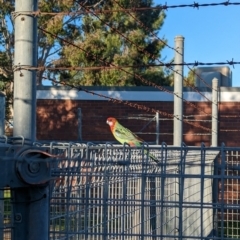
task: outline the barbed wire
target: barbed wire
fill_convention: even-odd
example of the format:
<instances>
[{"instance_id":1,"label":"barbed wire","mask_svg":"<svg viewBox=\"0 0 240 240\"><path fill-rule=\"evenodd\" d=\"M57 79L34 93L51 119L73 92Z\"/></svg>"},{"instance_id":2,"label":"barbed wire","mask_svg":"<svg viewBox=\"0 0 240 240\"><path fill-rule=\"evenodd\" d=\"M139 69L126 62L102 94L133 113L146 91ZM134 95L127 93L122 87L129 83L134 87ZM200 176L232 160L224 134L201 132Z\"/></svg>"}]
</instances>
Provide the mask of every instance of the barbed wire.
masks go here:
<instances>
[{"instance_id":1,"label":"barbed wire","mask_svg":"<svg viewBox=\"0 0 240 240\"><path fill-rule=\"evenodd\" d=\"M61 67L49 67L43 66L33 67L26 65L22 65L20 66L28 70L37 70L41 71L48 70L54 71L55 70L82 70L80 71L89 70L106 70L113 69L130 68L157 67L161 66L165 67L180 66L186 66L188 65L195 66L220 65L232 65L230 66L236 65L240 65L240 62L231 60L231 61L226 60L228 61L224 62L197 62L197 61L193 63L175 63L172 61L168 63L152 64L145 64L127 65L123 65L119 66L108 63L112 66L105 66L107 65L99 66L83 67L79 66ZM21 65L16 65L15 68L19 68L17 67Z\"/></svg>"},{"instance_id":2,"label":"barbed wire","mask_svg":"<svg viewBox=\"0 0 240 240\"><path fill-rule=\"evenodd\" d=\"M150 53L144 49L145 48L140 47L131 40L116 28L112 26L108 23L101 19L94 11L86 9L88 8L84 6L85 5L79 3L79 4L81 7L83 9L87 11L92 15L94 16L105 25L115 32L131 44L135 46L137 49L139 51L145 54L152 59L159 62L161 64L165 64L160 60L155 56L156 55ZM179 53L177 50L169 46L166 42L159 38L156 34L149 30L149 29L145 24L140 21L130 13L127 14L129 15L142 27L149 32L161 42L170 48L175 50L175 51ZM189 85L188 81L186 81L189 86L195 91L212 103L210 99L209 99L203 94L198 91L198 89L190 85ZM169 65L165 65L165 67L169 68L170 70L179 75L185 80L184 76L170 66ZM212 89L211 85L210 87L199 75L199 77L206 85ZM116 4L123 9L123 8L120 4L115 1ZM193 70L188 67L192 72Z\"/></svg>"},{"instance_id":3,"label":"barbed wire","mask_svg":"<svg viewBox=\"0 0 240 240\"><path fill-rule=\"evenodd\" d=\"M146 112L158 113L163 116L170 118L175 118L183 122L195 127L200 128L206 131L211 132L215 132L208 128L203 126L197 123L194 123L189 121L185 119L182 119L182 120L177 116L173 114L162 111L154 108L148 107L142 104L134 103L130 102L126 100L117 99L98 93L95 92L87 89L82 86L76 86L72 84L68 83L67 83L64 81L58 81L54 79L47 77L43 76L43 78L48 80L56 84L60 84L64 86L67 86L72 89L77 89L75 90L81 91L81 90L92 95L93 95L106 99L112 103L123 104L136 109L145 111Z\"/></svg>"},{"instance_id":4,"label":"barbed wire","mask_svg":"<svg viewBox=\"0 0 240 240\"><path fill-rule=\"evenodd\" d=\"M191 7L199 9L201 7L206 7L221 6L240 5L240 2L237 2L233 3L229 0L224 2L218 3L212 3L200 4L194 1L194 3L192 4L181 4L168 6L166 2L164 5L162 5L154 7L149 7L137 8L135 7L128 9L123 8L120 4L115 1L121 8L120 10L98 10L94 10L94 7L85 6L82 4L78 3L84 10L69 12L57 12L59 13L53 12L41 12L40 10L29 12L14 12L13 15L26 14L31 14L35 16L44 15L55 15L59 14L64 15L71 15L75 16L78 14L95 14L95 16L97 16L96 14L99 14L113 12L118 12L121 10L123 12L127 12L127 13L146 10L167 10L173 8L178 8ZM212 89L212 87L199 75L192 69L190 68L188 64L185 64L191 72L193 72L208 88ZM200 94L204 97L209 101L212 102L202 94L197 89L190 85L189 84L187 80L185 80L184 76L182 76L183 78L189 86L189 87L193 88L193 90ZM159 38L157 38L161 41L169 48L174 50L179 53L176 49L170 46L165 42ZM197 62L192 66L198 66ZM174 71L173 69L170 70Z\"/></svg>"},{"instance_id":5,"label":"barbed wire","mask_svg":"<svg viewBox=\"0 0 240 240\"><path fill-rule=\"evenodd\" d=\"M59 14L64 15L72 15L74 16L78 14L90 14L88 13L95 14L106 13L110 12L121 11L129 13L132 12L147 10L167 10L171 8L178 8L191 7L199 9L200 7L204 7L221 6L219 5L225 6L236 5L240 5L240 1L238 4L237 2L233 3L229 0L221 3L212 3L200 4L194 1L194 3L192 4L181 4L168 6L166 2L164 5L162 5L154 7L150 7L136 8L136 7L128 9L123 8L122 6L115 1L121 8L120 10L96 10L95 11L93 7L87 7L82 4L78 3L84 10L69 12L57 12L59 13L51 12L41 12L40 10L29 12L14 12L13 15L29 14L33 14L34 16L45 15L55 15ZM212 89L212 88L202 77L197 74L196 74L194 70L190 68L188 64L184 65L187 66L189 70L193 72L208 88ZM176 49L170 46L165 42L158 38L159 39L168 47L178 52ZM199 91L190 85L188 86L192 88L197 92L200 93ZM197 66L195 61L195 64L192 66ZM211 102L210 100L206 98L207 100ZM205 96L201 94L204 98ZM186 81L187 83L188 85L188 81ZM184 77L183 78L185 81Z\"/></svg>"},{"instance_id":6,"label":"barbed wire","mask_svg":"<svg viewBox=\"0 0 240 240\"><path fill-rule=\"evenodd\" d=\"M198 107L194 104L188 101L182 97L177 95L177 94L167 89L162 86L156 84L145 79L141 76L138 74L127 71L123 68L119 66L118 66L120 70L138 79L143 83L156 88L160 90L176 96L181 99L189 105L203 113L209 116L211 116L211 115L207 113L202 109ZM50 32L39 27L39 29L46 33L51 35L59 39L64 42L73 46L81 50L88 56L90 55L93 58L98 60L103 63L117 67L116 66L116 65L108 62L100 58L94 54L87 52L86 50L79 46L69 41L62 38L57 35ZM17 65L16 67L18 67ZM15 70L17 70L16 68ZM21 69L21 66L20 67Z\"/></svg>"},{"instance_id":7,"label":"barbed wire","mask_svg":"<svg viewBox=\"0 0 240 240\"><path fill-rule=\"evenodd\" d=\"M209 99L204 95L195 87L190 85L187 80L185 80L184 76L183 76L179 73L170 67L172 66L176 66L177 64L174 64L171 65L162 63L159 59L157 59L151 54L143 49L139 49L139 46L135 45L138 49L139 50L144 51L144 53L146 53L152 58L160 62L159 66L164 66L168 68L174 72L182 76L185 81L186 81L188 86L205 98L210 102L212 103L210 99ZM94 11L94 9L90 8L88 8L82 4L78 3L81 7L81 14L83 10L87 12L88 13L92 14L96 17L101 21L103 22L103 21ZM189 67L190 66L185 63L181 64L179 64L177 65L183 65L187 66L195 75L199 77L200 80L204 82L205 85L211 89L213 88L197 74L196 74L194 70L190 69ZM104 24L109 26L109 27L127 40L132 44L135 44L125 36L119 31L115 28L112 27L108 24L104 22ZM170 48L178 52L177 50L171 47L164 41L159 38L155 33L150 33L152 34L156 37L163 43ZM130 13L127 13L140 23L141 26L148 30L149 30L144 24L137 19ZM197 66L200 64L197 62L195 62L193 66ZM115 1L121 8L122 10L123 8L120 4ZM233 61L228 61L230 65ZM76 12L74 12L74 15L76 15ZM194 2L195 6L197 3ZM226 1L225 4L226 6Z\"/></svg>"},{"instance_id":8,"label":"barbed wire","mask_svg":"<svg viewBox=\"0 0 240 240\"><path fill-rule=\"evenodd\" d=\"M194 1L192 4L183 4L171 5L167 5L167 3L158 6L150 7L136 7L121 9L108 9L102 10L100 9L95 11L93 7L89 7L88 6L89 10L93 11L97 14L109 13L120 12L132 12L147 11L166 10L180 8L187 8L198 9L202 7L209 7L226 6L224 7L233 6L239 6L240 2L230 2L230 0L227 1L218 3L211 2L213 3L204 3L200 4L200 3ZM39 8L37 11L33 11L29 12L30 11L20 12L22 13L32 15L38 17L36 16L47 15L66 15L71 16L79 14L85 14L89 12L83 11L84 10L69 12L70 11L56 12L49 12L41 11ZM15 12L15 14L20 14L16 12Z\"/></svg>"},{"instance_id":9,"label":"barbed wire","mask_svg":"<svg viewBox=\"0 0 240 240\"><path fill-rule=\"evenodd\" d=\"M126 14L136 21L140 26L141 27L145 30L149 32L151 36L153 36L157 39L163 44L170 49L171 49L182 56L183 56L183 54L179 52L176 48L172 47L165 41L158 37L158 35L150 29L141 21L130 12L127 12ZM169 66L165 66L174 72L180 75L190 88L191 88L199 94L206 98L209 102L210 100L203 95L200 91L189 84L189 81L181 74L174 70L170 67ZM198 74L192 69L184 62L185 66L187 66L189 70L195 74L204 84L212 90L213 90L211 86ZM116 0L112 0L122 9L124 9ZM173 66L177 66L177 63L176 65ZM183 66L182 64L181 66Z\"/></svg>"}]
</instances>

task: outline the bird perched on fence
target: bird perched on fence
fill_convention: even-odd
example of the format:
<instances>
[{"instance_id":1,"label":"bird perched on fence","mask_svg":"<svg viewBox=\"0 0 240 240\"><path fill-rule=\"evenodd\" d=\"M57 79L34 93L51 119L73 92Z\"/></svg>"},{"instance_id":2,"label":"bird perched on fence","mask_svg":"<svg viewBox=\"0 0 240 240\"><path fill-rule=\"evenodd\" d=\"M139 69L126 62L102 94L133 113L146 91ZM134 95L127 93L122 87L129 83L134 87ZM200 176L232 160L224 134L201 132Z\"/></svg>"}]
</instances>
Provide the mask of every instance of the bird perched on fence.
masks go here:
<instances>
[{"instance_id":1,"label":"bird perched on fence","mask_svg":"<svg viewBox=\"0 0 240 240\"><path fill-rule=\"evenodd\" d=\"M110 117L109 117L106 122L110 127L110 129L112 133L116 140L122 144L127 143L125 144L129 144L132 147L137 147L142 146L142 145L144 142L144 140L139 137L128 129L123 126L118 122L116 118ZM151 154L149 154L149 157L154 161L157 163L159 162L157 158ZM144 153L147 154L147 150L144 150Z\"/></svg>"}]
</instances>

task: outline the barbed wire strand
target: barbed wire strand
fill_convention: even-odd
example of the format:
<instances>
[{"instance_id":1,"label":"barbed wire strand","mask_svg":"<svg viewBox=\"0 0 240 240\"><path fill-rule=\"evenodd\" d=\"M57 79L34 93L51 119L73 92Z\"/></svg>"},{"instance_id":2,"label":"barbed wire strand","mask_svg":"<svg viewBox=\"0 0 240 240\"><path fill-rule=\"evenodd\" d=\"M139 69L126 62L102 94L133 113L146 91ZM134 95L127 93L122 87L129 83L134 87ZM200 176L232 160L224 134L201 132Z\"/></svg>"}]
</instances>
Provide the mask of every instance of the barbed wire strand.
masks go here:
<instances>
[{"instance_id":1,"label":"barbed wire strand","mask_svg":"<svg viewBox=\"0 0 240 240\"><path fill-rule=\"evenodd\" d=\"M198 9L198 10L202 7L209 7L226 6L224 7L233 6L239 6L240 2L230 2L230 0L227 1L219 3L217 3L211 2L213 3L203 3L201 4L197 2L195 2L191 4L187 4L169 5L166 3L162 5L153 7L137 7L122 9L112 10L114 9L100 10L95 10L96 15L97 14L105 13L124 12L129 12L146 11L165 10L180 8L187 8ZM69 16L79 14L83 14L86 12L79 10L81 11L68 12L70 11L54 12L44 12L39 9L36 11L26 11L25 14L29 14L38 17L36 16L47 15L65 15Z\"/></svg>"},{"instance_id":2,"label":"barbed wire strand","mask_svg":"<svg viewBox=\"0 0 240 240\"><path fill-rule=\"evenodd\" d=\"M160 86L143 78L143 77L138 74L127 71L121 67L119 67L119 71L120 70L126 73L135 77L141 81L141 82L150 86L152 86L160 90L176 96L181 99L189 105L194 108L204 113L209 116L211 116L211 115L205 112L205 111L198 107L194 104L188 101L180 96L179 96L175 93L168 90L162 86ZM75 44L64 39L58 36L57 35L50 32L39 27L39 29L45 32L46 33L50 34L55 37L58 38L66 43L78 48L85 52L88 56L90 54L84 49ZM93 54L91 54L91 56L98 60L106 64L107 62L104 60L98 57L97 57ZM110 63L111 65L115 66L117 65L113 65L115 64Z\"/></svg>"},{"instance_id":3,"label":"barbed wire strand","mask_svg":"<svg viewBox=\"0 0 240 240\"><path fill-rule=\"evenodd\" d=\"M169 66L177 66L184 65L182 66L189 65L194 65L194 63L187 63L183 64L179 63L175 63L169 62L171 63L153 64L147 64L141 65L143 64L131 65L123 65L119 66L115 65L111 66L104 66L106 65L101 66L83 67L79 66L61 67L49 67L43 66L33 67L26 65L20 65L23 66L27 69L32 70L76 70L82 70L80 71L89 70L101 70L99 69L106 70L112 69L129 68L135 68L150 67ZM227 60L226 62L218 62L206 63L200 62L200 65L214 65L218 64L227 65L240 65L240 62L231 61L231 62ZM0 67L6 67L6 65L2 66L0 64ZM8 65L7 67L12 67L12 65Z\"/></svg>"},{"instance_id":4,"label":"barbed wire strand","mask_svg":"<svg viewBox=\"0 0 240 240\"><path fill-rule=\"evenodd\" d=\"M142 104L134 103L124 100L112 98L113 97L106 96L102 94L91 91L81 86L76 86L72 84L67 83L64 81L58 81L54 79L48 77L44 77L43 75L43 78L48 80L56 84L61 84L61 85L70 87L71 89L75 89L79 91L83 91L90 94L106 99L111 102L121 104L127 105L128 106L139 110L143 110L147 112L158 113L163 116L170 118L175 118L183 122L195 127L200 128L206 131L211 132L215 132L208 128L203 126L197 123L192 123L185 119L181 120L178 116L176 116L173 114L168 113L164 111L158 110L154 108L148 107Z\"/></svg>"},{"instance_id":5,"label":"barbed wire strand","mask_svg":"<svg viewBox=\"0 0 240 240\"><path fill-rule=\"evenodd\" d=\"M186 63L180 64L182 63L177 63L169 62L171 63L152 64L147 64L125 65L119 66L115 65L109 66L104 66L106 65L101 66L83 67L79 66L61 67L44 67L46 66L31 67L27 65L20 65L31 70L82 70L80 71L89 70L99 70L101 69L106 70L111 69L130 68L138 68L147 67L172 66L183 66L192 65L192 66L196 63ZM199 65L215 65L219 64L226 65L240 65L240 62L230 61L227 60L226 62L215 62L209 63L199 62ZM0 67L6 67L6 65L2 66L0 64ZM9 67L12 67L12 65L9 65Z\"/></svg>"}]
</instances>

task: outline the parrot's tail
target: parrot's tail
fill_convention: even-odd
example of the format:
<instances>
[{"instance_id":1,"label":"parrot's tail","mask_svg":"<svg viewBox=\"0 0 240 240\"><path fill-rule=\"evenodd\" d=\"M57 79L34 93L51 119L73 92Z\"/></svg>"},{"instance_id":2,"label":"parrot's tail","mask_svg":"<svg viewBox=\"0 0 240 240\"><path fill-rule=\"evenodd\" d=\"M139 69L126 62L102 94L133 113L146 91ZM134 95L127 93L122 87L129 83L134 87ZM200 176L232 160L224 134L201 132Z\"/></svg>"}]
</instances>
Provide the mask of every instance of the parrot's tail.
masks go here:
<instances>
[{"instance_id":1,"label":"parrot's tail","mask_svg":"<svg viewBox=\"0 0 240 240\"><path fill-rule=\"evenodd\" d=\"M157 163L159 163L159 161L156 157L151 154L149 154L149 156L151 159Z\"/></svg>"},{"instance_id":2,"label":"parrot's tail","mask_svg":"<svg viewBox=\"0 0 240 240\"><path fill-rule=\"evenodd\" d=\"M159 160L153 155L146 150L144 150L144 153L149 156L149 158L157 163L159 163Z\"/></svg>"}]
</instances>

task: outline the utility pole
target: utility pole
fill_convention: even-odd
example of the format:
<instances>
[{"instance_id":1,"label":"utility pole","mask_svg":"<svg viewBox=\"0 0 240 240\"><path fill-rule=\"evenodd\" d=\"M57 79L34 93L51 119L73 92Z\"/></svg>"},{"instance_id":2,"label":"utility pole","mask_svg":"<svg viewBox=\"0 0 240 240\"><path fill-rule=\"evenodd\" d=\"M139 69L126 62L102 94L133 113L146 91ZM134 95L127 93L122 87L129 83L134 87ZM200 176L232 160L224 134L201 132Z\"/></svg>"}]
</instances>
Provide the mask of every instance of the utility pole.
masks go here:
<instances>
[{"instance_id":1,"label":"utility pole","mask_svg":"<svg viewBox=\"0 0 240 240\"><path fill-rule=\"evenodd\" d=\"M173 145L176 146L181 146L182 142L183 130L183 82L183 65L176 65L174 68L174 120L174 128ZM176 36L175 39L175 49L176 49L174 61L175 64L183 64L184 60L183 56L184 52L184 37L182 36Z\"/></svg>"},{"instance_id":2,"label":"utility pole","mask_svg":"<svg viewBox=\"0 0 240 240\"><path fill-rule=\"evenodd\" d=\"M15 42L14 65L14 125L13 136L22 136L33 141L36 135L36 71L32 70L24 70L24 67L37 67L37 19L33 14L27 14L37 10L37 0L15 0L15 13L13 14L15 23Z\"/></svg>"}]
</instances>

